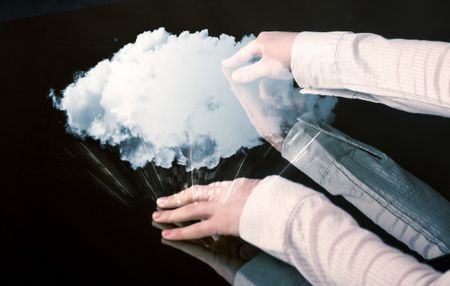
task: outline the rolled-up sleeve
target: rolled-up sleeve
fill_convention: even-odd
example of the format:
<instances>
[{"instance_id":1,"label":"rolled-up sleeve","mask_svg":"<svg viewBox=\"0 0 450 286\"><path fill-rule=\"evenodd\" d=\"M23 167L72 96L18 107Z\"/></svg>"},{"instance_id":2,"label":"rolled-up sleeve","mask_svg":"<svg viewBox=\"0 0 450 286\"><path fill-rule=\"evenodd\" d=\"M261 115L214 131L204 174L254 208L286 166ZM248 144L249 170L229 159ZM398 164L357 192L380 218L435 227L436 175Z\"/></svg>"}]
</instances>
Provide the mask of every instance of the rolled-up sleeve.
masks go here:
<instances>
[{"instance_id":1,"label":"rolled-up sleeve","mask_svg":"<svg viewBox=\"0 0 450 286\"><path fill-rule=\"evenodd\" d=\"M443 274L424 264L419 263L413 258L385 244L373 234L359 227L355 221L346 213L332 204L324 195L302 185L289 181L278 176L269 176L259 183L248 198L241 214L239 231L242 238L260 248L264 251L292 265L313 285L448 285L450 281L450 271Z\"/></svg>"},{"instance_id":2,"label":"rolled-up sleeve","mask_svg":"<svg viewBox=\"0 0 450 286\"><path fill-rule=\"evenodd\" d=\"M333 195L341 195L370 219L394 237L425 258L432 258L450 253L450 203L443 197L422 181L402 168L385 154L377 149L347 136L329 125L321 125L299 120L289 132L282 147L282 156Z\"/></svg>"},{"instance_id":3,"label":"rolled-up sleeve","mask_svg":"<svg viewBox=\"0 0 450 286\"><path fill-rule=\"evenodd\" d=\"M401 39L387 39L381 36L369 33L333 32L300 32L296 38L293 45L291 57L291 68L294 76L300 87L304 88L303 93L309 93L329 95L334 94L345 97L367 100L382 103L395 108L414 113L423 113L450 117L450 43L434 41L407 40Z\"/></svg>"}]
</instances>

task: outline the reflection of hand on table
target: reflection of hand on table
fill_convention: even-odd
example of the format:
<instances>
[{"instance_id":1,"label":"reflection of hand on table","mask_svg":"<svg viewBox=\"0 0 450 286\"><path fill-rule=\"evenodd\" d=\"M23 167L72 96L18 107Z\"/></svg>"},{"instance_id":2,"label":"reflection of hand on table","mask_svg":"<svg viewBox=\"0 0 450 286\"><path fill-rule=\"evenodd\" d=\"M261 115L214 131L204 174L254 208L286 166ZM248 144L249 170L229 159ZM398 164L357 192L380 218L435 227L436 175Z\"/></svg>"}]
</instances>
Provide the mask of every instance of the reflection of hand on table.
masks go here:
<instances>
[{"instance_id":1,"label":"reflection of hand on table","mask_svg":"<svg viewBox=\"0 0 450 286\"><path fill-rule=\"evenodd\" d=\"M164 244L180 250L201 261L207 264L229 283L233 284L237 270L255 256L258 252L257 248L254 247L238 238L230 237L220 237L217 241L207 238L197 240L183 241L171 241L163 239L160 241ZM159 224L155 222L151 223L156 227L162 229L171 228L166 224Z\"/></svg>"}]
</instances>

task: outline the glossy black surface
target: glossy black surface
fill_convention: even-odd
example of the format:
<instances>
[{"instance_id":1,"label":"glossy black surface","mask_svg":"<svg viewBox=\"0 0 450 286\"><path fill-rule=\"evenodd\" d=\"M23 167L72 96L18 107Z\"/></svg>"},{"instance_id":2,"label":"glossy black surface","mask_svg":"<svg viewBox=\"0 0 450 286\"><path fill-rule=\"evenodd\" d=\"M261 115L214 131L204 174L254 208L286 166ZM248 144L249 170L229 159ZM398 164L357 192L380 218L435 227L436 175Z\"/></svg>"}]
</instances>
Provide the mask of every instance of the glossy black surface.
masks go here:
<instances>
[{"instance_id":1,"label":"glossy black surface","mask_svg":"<svg viewBox=\"0 0 450 286\"><path fill-rule=\"evenodd\" d=\"M126 163L121 163L115 150L100 148L96 142L87 141L83 147L78 140L64 133L64 115L54 110L48 97L49 88L62 89L72 81L74 73L85 70L111 55L142 32L164 26L172 33L209 28L211 36L225 33L237 36L268 30L317 31L340 30L378 33L388 37L413 38L450 41L450 26L447 1L326 1L170 1L142 1L121 1L109 5L0 23L0 71L2 107L2 175L4 182L0 188L0 250L2 262L0 285L43 283L65 285L99 285L120 283L124 285L227 285L212 270L195 260L160 244L158 231L150 226L150 217L154 204L146 180L161 194L169 194L190 181L190 175L173 169L166 171L149 167L134 173ZM406 169L424 180L450 200L450 119L400 112L380 105L340 99L336 110L335 127L360 140L373 145L391 156ZM261 176L278 172L286 163L276 153L263 146L259 149L245 152L223 162L212 179L232 178L247 153L241 176ZM343 205L359 219L363 225L377 232L390 243L402 247L338 198L335 203ZM284 175L315 186L300 173L291 169ZM196 175L195 182L205 182L203 175ZM86 150L90 151L102 164L96 163ZM105 166L116 179L102 171ZM162 176L160 183L156 176L156 172ZM121 192L121 188L129 190L129 194Z\"/></svg>"}]
</instances>

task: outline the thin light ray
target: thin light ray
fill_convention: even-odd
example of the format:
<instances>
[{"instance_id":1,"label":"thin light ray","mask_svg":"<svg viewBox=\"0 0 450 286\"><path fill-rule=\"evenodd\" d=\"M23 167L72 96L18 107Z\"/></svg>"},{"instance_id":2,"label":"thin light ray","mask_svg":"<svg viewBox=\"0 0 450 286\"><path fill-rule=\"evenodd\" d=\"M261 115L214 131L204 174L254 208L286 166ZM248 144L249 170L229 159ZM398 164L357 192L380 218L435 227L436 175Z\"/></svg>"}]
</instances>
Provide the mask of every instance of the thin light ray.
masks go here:
<instances>
[{"instance_id":1,"label":"thin light ray","mask_svg":"<svg viewBox=\"0 0 450 286\"><path fill-rule=\"evenodd\" d=\"M305 150L310 146L313 142L321 133L321 131L320 131L305 145L293 159L280 171L276 177L276 179L274 179L266 186L265 190L269 188L273 183L273 182L279 178L279 176L283 174L292 163L293 162L295 161L303 155Z\"/></svg>"},{"instance_id":2,"label":"thin light ray","mask_svg":"<svg viewBox=\"0 0 450 286\"><path fill-rule=\"evenodd\" d=\"M191 186L195 185L194 184L194 181L193 176L194 178L194 173L195 169L192 169L191 172ZM190 157L191 157L190 159L192 163L192 147L190 147L190 151L191 149L190 154L191 152Z\"/></svg>"},{"instance_id":3,"label":"thin light ray","mask_svg":"<svg viewBox=\"0 0 450 286\"><path fill-rule=\"evenodd\" d=\"M151 165L153 170L157 177L160 185L162 190L163 189L164 189L161 178L160 178L159 174L156 169L155 165L152 161L150 164Z\"/></svg>"},{"instance_id":4,"label":"thin light ray","mask_svg":"<svg viewBox=\"0 0 450 286\"><path fill-rule=\"evenodd\" d=\"M126 193L132 197L134 198L133 194L129 191L128 190L114 175L105 165L102 165L102 169L104 173L105 173L112 178L113 178L115 184L118 185L120 190L122 190L122 192Z\"/></svg>"},{"instance_id":5,"label":"thin light ray","mask_svg":"<svg viewBox=\"0 0 450 286\"><path fill-rule=\"evenodd\" d=\"M81 145L92 159L101 167L100 169L107 175L112 178L112 179L117 186L118 186L120 191L125 194L129 195L130 197L134 198L134 196L131 191L120 182L114 175L90 150L84 143L80 142L79 142Z\"/></svg>"},{"instance_id":6,"label":"thin light ray","mask_svg":"<svg viewBox=\"0 0 450 286\"><path fill-rule=\"evenodd\" d=\"M110 188L101 180L92 173L89 171L87 171L90 175L100 183L111 195L115 197L128 206L130 206L129 203L122 198L115 192Z\"/></svg>"},{"instance_id":7,"label":"thin light ray","mask_svg":"<svg viewBox=\"0 0 450 286\"><path fill-rule=\"evenodd\" d=\"M192 146L191 137L191 133L190 124L188 129L189 131L188 135L189 147L189 161L190 159L191 169L192 167ZM193 180L194 169L192 169L191 172L191 185L192 187L194 183Z\"/></svg>"},{"instance_id":8,"label":"thin light ray","mask_svg":"<svg viewBox=\"0 0 450 286\"><path fill-rule=\"evenodd\" d=\"M227 191L227 193L222 202L223 203L225 203L227 200L229 196L234 185L236 179L239 174L240 171L242 167L248 156L248 152L243 159L239 167L229 188Z\"/></svg>"},{"instance_id":9,"label":"thin light ray","mask_svg":"<svg viewBox=\"0 0 450 286\"><path fill-rule=\"evenodd\" d=\"M152 193L156 199L159 197L156 193L155 191L148 180L145 173L143 169L141 169L141 173L144 178L144 180L147 185L150 189Z\"/></svg>"},{"instance_id":10,"label":"thin light ray","mask_svg":"<svg viewBox=\"0 0 450 286\"><path fill-rule=\"evenodd\" d=\"M159 183L161 187L161 189L164 189L162 183L161 179L153 163L154 162L150 162L150 164L152 167L158 179ZM144 151L148 154L146 155L150 155L150 153L147 148L145 143L142 139L141 137L138 137L140 140L144 149Z\"/></svg>"},{"instance_id":11,"label":"thin light ray","mask_svg":"<svg viewBox=\"0 0 450 286\"><path fill-rule=\"evenodd\" d=\"M85 144L81 142L79 142L80 144L85 150L91 158L92 159L96 162L96 163L101 164L101 163L95 155L93 154L92 153L86 145L85 147Z\"/></svg>"},{"instance_id":12,"label":"thin light ray","mask_svg":"<svg viewBox=\"0 0 450 286\"><path fill-rule=\"evenodd\" d=\"M71 156L72 158L77 159L77 157L67 149L68 148L63 147L63 150Z\"/></svg>"}]
</instances>

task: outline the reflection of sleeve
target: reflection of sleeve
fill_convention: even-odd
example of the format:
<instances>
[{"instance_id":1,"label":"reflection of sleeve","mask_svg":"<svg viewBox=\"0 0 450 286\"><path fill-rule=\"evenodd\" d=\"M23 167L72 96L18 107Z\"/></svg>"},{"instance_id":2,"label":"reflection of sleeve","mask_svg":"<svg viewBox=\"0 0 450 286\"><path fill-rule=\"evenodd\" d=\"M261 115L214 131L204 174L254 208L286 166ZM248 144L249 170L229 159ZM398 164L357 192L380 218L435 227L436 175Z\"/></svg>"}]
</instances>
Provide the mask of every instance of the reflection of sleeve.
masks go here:
<instances>
[{"instance_id":1,"label":"reflection of sleeve","mask_svg":"<svg viewBox=\"0 0 450 286\"><path fill-rule=\"evenodd\" d=\"M293 267L264 253L260 253L255 257L239 269L235 277L233 286L264 286L268 285L277 286L305 286L310 285L308 281L300 275L300 273Z\"/></svg>"},{"instance_id":2,"label":"reflection of sleeve","mask_svg":"<svg viewBox=\"0 0 450 286\"><path fill-rule=\"evenodd\" d=\"M282 155L292 164L311 178L333 195L341 195L374 222L390 234L424 257L428 259L450 253L450 203L443 197L422 181L403 169L385 154L375 148L360 142L349 137L330 126L313 124L299 120L290 131L283 144Z\"/></svg>"},{"instance_id":3,"label":"reflection of sleeve","mask_svg":"<svg viewBox=\"0 0 450 286\"><path fill-rule=\"evenodd\" d=\"M240 237L272 255L296 267L305 278L314 285L450 285L450 271L443 274L434 270L429 266L419 263L413 258L393 248L386 245L377 237L371 233L359 227L355 221L346 213L332 204L325 196L306 187L292 182L277 176L271 176L260 182L249 197L243 209L240 221Z\"/></svg>"},{"instance_id":4,"label":"reflection of sleeve","mask_svg":"<svg viewBox=\"0 0 450 286\"><path fill-rule=\"evenodd\" d=\"M317 93L327 95L335 94L339 96L362 99L382 103L403 110L416 113L423 113L439 115L450 117L450 43L428 41L393 39L389 40L377 35L368 33L358 34L347 32L331 32L327 33L313 32L300 32L293 45L291 67L295 78L300 87L306 88L301 92L308 93Z\"/></svg>"}]
</instances>

